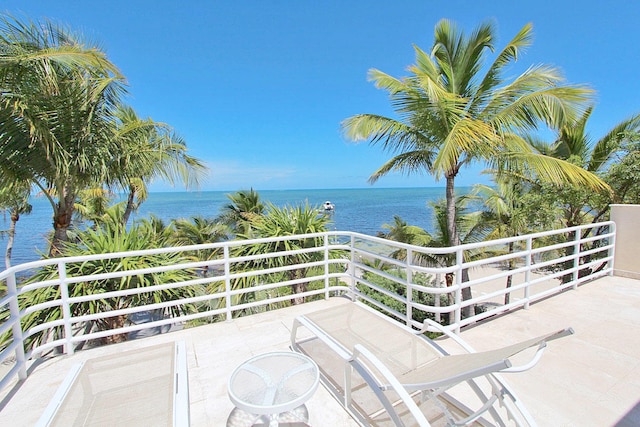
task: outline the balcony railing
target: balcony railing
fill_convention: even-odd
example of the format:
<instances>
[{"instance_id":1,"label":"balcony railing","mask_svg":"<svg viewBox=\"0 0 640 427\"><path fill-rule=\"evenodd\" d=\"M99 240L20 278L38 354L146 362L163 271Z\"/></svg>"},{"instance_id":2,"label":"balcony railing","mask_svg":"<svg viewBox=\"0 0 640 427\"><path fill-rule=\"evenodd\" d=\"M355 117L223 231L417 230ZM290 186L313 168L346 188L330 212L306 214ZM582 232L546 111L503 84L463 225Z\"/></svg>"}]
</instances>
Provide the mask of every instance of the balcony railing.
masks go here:
<instances>
[{"instance_id":1,"label":"balcony railing","mask_svg":"<svg viewBox=\"0 0 640 427\"><path fill-rule=\"evenodd\" d=\"M1 389L16 378L26 379L28 361L48 352L72 353L78 348L109 337L135 333L150 328L188 327L207 322L230 320L235 316L282 307L293 303L339 295L362 300L416 328L425 316L435 319L454 331L480 320L517 308L528 308L530 303L577 286L583 282L612 273L615 242L615 223L604 222L596 224L446 248L429 248L413 246L352 232L329 232L264 239L233 241L209 244L42 260L12 267L0 273L0 283L8 289L0 302L0 336L5 337L0 362L11 367L0 381ZM175 271L181 271L185 280L117 290L87 286L93 284L117 283ZM154 265L140 268L133 260L160 254L183 254L182 262L169 265ZM109 260L119 267L113 271L82 273L84 267L93 262ZM110 310L76 310L80 304L96 308L104 301L130 301L135 299L137 305L121 304ZM158 297L159 292L189 290L186 296L167 300ZM276 249L266 253L255 253L251 249L269 243ZM126 319L115 327L104 328L105 320ZM50 271L46 279L35 281L34 272ZM49 290L47 300L36 300L33 295ZM86 287L98 292L78 292ZM54 311L58 316L44 316ZM471 292L464 299L465 289ZM135 321L146 316L145 322ZM505 286L510 276L510 287Z\"/></svg>"}]
</instances>

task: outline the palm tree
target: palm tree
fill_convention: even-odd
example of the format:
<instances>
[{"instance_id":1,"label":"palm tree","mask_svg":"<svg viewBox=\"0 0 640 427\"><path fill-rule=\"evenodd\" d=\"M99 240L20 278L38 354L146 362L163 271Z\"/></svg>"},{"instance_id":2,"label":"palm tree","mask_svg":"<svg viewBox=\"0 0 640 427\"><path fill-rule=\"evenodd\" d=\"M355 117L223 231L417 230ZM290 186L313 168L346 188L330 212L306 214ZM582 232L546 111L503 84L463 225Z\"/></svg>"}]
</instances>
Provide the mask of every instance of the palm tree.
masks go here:
<instances>
[{"instance_id":1,"label":"palm tree","mask_svg":"<svg viewBox=\"0 0 640 427\"><path fill-rule=\"evenodd\" d=\"M187 148L184 140L175 133L166 124L156 122L149 118L145 119L139 118L133 109L128 106L120 105L116 112L117 122L116 138L119 142L120 149L114 156L112 164L112 175L116 182L116 186L123 189L127 192L127 201L122 223L126 225L131 214L148 197L147 184L156 178L164 179L173 184L179 179L183 182L186 188L197 187L201 179L208 170L204 164L196 158L187 154Z\"/></svg>"},{"instance_id":2,"label":"palm tree","mask_svg":"<svg viewBox=\"0 0 640 427\"><path fill-rule=\"evenodd\" d=\"M625 171L626 179L612 179L613 175L609 174L609 169L616 170L615 166L624 164L624 158L638 149L635 143L640 139L640 114L634 115L618 123L601 138L593 141L586 129L593 110L592 106L574 123L566 124L558 130L556 140L550 144L530 137L532 144L542 153L571 163L603 178L610 184L611 192L595 192L588 188L572 187L564 188L549 184L540 184L540 193L547 196L560 211L560 227L570 227L601 221L609 211L610 204L622 199L626 186L620 183L629 182L629 170ZM566 246L565 256L573 255L575 251L574 246ZM563 283L572 280L573 275L569 274L562 277ZM579 276L590 274L592 270L584 269L579 271ZM567 242L575 239L575 231L566 236ZM593 229L583 230L582 237L586 237ZM570 265L573 261L567 261L566 266ZM583 259L588 260L591 256L587 256Z\"/></svg>"},{"instance_id":3,"label":"palm tree","mask_svg":"<svg viewBox=\"0 0 640 427\"><path fill-rule=\"evenodd\" d=\"M176 219L171 222L170 226L172 232L168 240L168 244L177 246L203 244L225 241L229 239L231 233L228 226L211 219L205 218L201 216L196 216L189 219ZM220 249L208 249L194 252L193 257L198 260L212 260L220 253ZM203 272L206 276L208 272L208 266L205 266Z\"/></svg>"},{"instance_id":4,"label":"palm tree","mask_svg":"<svg viewBox=\"0 0 640 427\"><path fill-rule=\"evenodd\" d=\"M330 219L325 215L318 215L319 208L311 207L307 204L295 206L286 206L281 208L269 203L266 207L265 215L254 216L248 233L242 233L238 235L238 239L248 239L283 236L291 236L326 231ZM259 243L240 247L240 252L235 256L243 256L268 253L273 254L284 251L309 248L323 246L323 237L315 237ZM256 270L300 264L323 259L324 255L322 252L311 252L292 255L266 258L262 257L239 267L242 271ZM293 305L304 303L304 297L298 297L294 295L307 291L307 282L299 282L291 285L292 301ZM298 280L308 276L307 268L293 268L287 270L285 274L288 280Z\"/></svg>"},{"instance_id":5,"label":"palm tree","mask_svg":"<svg viewBox=\"0 0 640 427\"><path fill-rule=\"evenodd\" d=\"M177 245L190 245L211 243L228 240L229 229L225 225L210 219L200 216L196 216L189 219L176 219L172 221L171 225L174 229L174 233L170 241Z\"/></svg>"},{"instance_id":6,"label":"palm tree","mask_svg":"<svg viewBox=\"0 0 640 427\"><path fill-rule=\"evenodd\" d=\"M473 194L478 195L483 199L483 204L486 210L486 218L487 224L491 229L486 239L491 240L521 235L536 231L536 225L544 214L553 215L552 211L543 209L543 214L539 212L540 205L534 215L524 196L527 190L527 184L520 180L505 178L497 181L495 187L481 184L474 186ZM506 264L509 271L515 269L515 260L511 257ZM506 289L512 287L513 275L507 276ZM514 242L509 242L507 246L507 253L511 254L514 250ZM505 305L510 303L510 293L506 293L504 300Z\"/></svg>"},{"instance_id":7,"label":"palm tree","mask_svg":"<svg viewBox=\"0 0 640 427\"><path fill-rule=\"evenodd\" d=\"M446 200L442 200L430 203L434 211L434 224L435 232L431 234L422 228L409 225L399 217L395 217L395 224L384 226L390 231L380 236L392 240L423 247L451 247L451 238L447 224ZM456 228L460 234L462 244L479 242L486 238L488 231L488 225L481 212L468 212L468 203L476 198L468 195L456 197ZM445 267L456 263L455 254L434 254L426 251L415 254L414 261L426 266ZM470 261L484 254L471 251L465 251L465 262ZM472 299L471 289L467 287L462 289L462 295L464 300ZM454 273L446 273L445 278L447 286L453 286ZM391 255L398 259L405 259L406 251L399 250ZM462 317L469 317L472 313L473 307L468 306L463 309ZM463 269L462 274L462 282L468 281L468 269Z\"/></svg>"},{"instance_id":8,"label":"palm tree","mask_svg":"<svg viewBox=\"0 0 640 427\"><path fill-rule=\"evenodd\" d=\"M52 255L60 250L61 243L67 240L67 231L70 225L78 192L97 182L102 182L108 173L108 163L118 150L114 141L113 112L124 89L124 77L99 49L87 45L69 30L50 21L23 23L3 14L0 18L0 121L3 130L0 134L0 177L3 182L26 179L39 188L52 205L54 233L51 249Z\"/></svg>"},{"instance_id":9,"label":"palm tree","mask_svg":"<svg viewBox=\"0 0 640 427\"><path fill-rule=\"evenodd\" d=\"M382 227L387 232L379 232L377 236L390 240L400 242L416 246L421 246L426 247L432 242L433 238L428 232L421 227L410 225L398 215L394 215L394 222L391 224L383 224ZM405 249L398 249L390 254L392 258L403 260L407 258L407 253Z\"/></svg>"},{"instance_id":10,"label":"palm tree","mask_svg":"<svg viewBox=\"0 0 640 427\"><path fill-rule=\"evenodd\" d=\"M258 192L252 188L249 190L241 190L226 196L231 202L221 207L221 212L217 219L218 221L227 225L237 234L245 234L249 233L251 223L265 213L265 205L261 200Z\"/></svg>"},{"instance_id":11,"label":"palm tree","mask_svg":"<svg viewBox=\"0 0 640 427\"><path fill-rule=\"evenodd\" d=\"M359 114L343 121L342 126L348 138L355 141L369 140L371 144L382 144L383 148L396 154L369 177L371 183L392 171L411 173L425 172L446 180L446 223L451 245L460 244L460 238L455 219L455 179L464 166L476 161L483 161L500 168L514 164L526 165L528 173L555 183L577 183L603 189L607 185L593 175L574 165L536 153L517 133L535 129L540 122L556 128L575 119L582 111L591 94L591 90L577 86L563 85L559 70L543 65L531 67L510 82L503 75L506 68L517 59L522 50L532 43L532 25L525 25L498 55L489 67L483 67L488 52L493 51L496 37L493 24L483 23L468 37L449 20L442 20L435 26L435 38L430 54L415 46L416 64L409 67L410 77L398 79L373 68L368 75L377 87L389 91L392 104L400 119L371 114Z\"/></svg>"},{"instance_id":12,"label":"palm tree","mask_svg":"<svg viewBox=\"0 0 640 427\"><path fill-rule=\"evenodd\" d=\"M575 123L567 124L559 129L555 141L549 144L531 137L532 143L541 153L570 162L590 172L603 177L612 165L621 161L623 156L637 149L627 150L634 141L640 140L640 114L634 115L618 123L602 137L595 141L591 138L586 129L594 107L589 107ZM551 185L542 188L552 193L554 198L564 207L564 226L570 227L590 222L599 222L608 210L609 204L615 202L617 195L613 193L602 193L602 197L593 199L597 195L592 191L575 187L563 188ZM615 190L615 184L610 186Z\"/></svg>"},{"instance_id":13,"label":"palm tree","mask_svg":"<svg viewBox=\"0 0 640 427\"><path fill-rule=\"evenodd\" d=\"M0 188L0 210L7 210L10 216L10 227L6 232L8 239L5 254L5 265L8 269L11 265L12 251L16 233L16 226L22 214L30 214L33 206L29 203L30 187L25 181L21 184L12 185Z\"/></svg>"},{"instance_id":14,"label":"palm tree","mask_svg":"<svg viewBox=\"0 0 640 427\"><path fill-rule=\"evenodd\" d=\"M79 192L77 201L74 208L76 215L80 217L81 220L91 221L93 230L98 228L99 223L103 220L109 209L112 198L112 193L100 187L88 188Z\"/></svg>"},{"instance_id":15,"label":"palm tree","mask_svg":"<svg viewBox=\"0 0 640 427\"><path fill-rule=\"evenodd\" d=\"M84 255L143 250L163 246L163 242L156 241L154 231L144 226L134 225L128 230L121 226L122 209L110 210L110 214L97 230L87 229L79 232L76 241L63 243L62 254L66 256L80 256ZM87 295L98 295L121 290L147 287L153 285L184 282L195 277L196 272L183 269L154 273L141 273L121 278L105 278L69 284L69 297L77 297ZM99 299L71 304L72 316L79 316L97 313L101 313L165 301L178 300L194 296L199 289L193 286L182 286L150 292L135 293L126 297L112 297L107 295ZM176 265L190 260L178 252L121 258L106 259L102 258L76 263L67 263L67 275L72 276L99 275L99 273L141 269L163 265ZM57 285L34 289L22 295L19 302L22 309L42 302L60 299L60 289ZM60 306L53 306L23 316L23 328L27 330L46 322L62 319L63 314ZM83 330L111 330L125 326L127 315L118 315L87 322ZM29 347L46 340L59 338L63 332L63 326L55 326L51 332L41 331L34 334L27 341ZM49 280L56 280L59 276L58 265L54 264L40 269L27 283ZM163 310L163 316L177 316L193 311L193 306L177 304ZM106 338L105 343L126 341L126 335L116 335Z\"/></svg>"}]
</instances>

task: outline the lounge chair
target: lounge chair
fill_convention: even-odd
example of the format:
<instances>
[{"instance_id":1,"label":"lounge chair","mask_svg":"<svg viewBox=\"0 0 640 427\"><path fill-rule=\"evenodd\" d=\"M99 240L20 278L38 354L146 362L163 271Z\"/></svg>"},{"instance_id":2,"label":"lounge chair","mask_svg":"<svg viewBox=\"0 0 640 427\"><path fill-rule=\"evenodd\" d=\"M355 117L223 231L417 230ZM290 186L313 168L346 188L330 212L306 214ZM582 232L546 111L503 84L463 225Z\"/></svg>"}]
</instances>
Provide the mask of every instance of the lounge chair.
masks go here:
<instances>
[{"instance_id":1,"label":"lounge chair","mask_svg":"<svg viewBox=\"0 0 640 427\"><path fill-rule=\"evenodd\" d=\"M294 322L291 337L292 348L313 357L321 369L323 384L362 425L426 426L435 425L536 425L530 415L497 373L502 372L518 372L529 369L539 361L548 341L572 334L573 330L569 328L502 348L484 352L475 352L456 335L432 321L426 320L421 330L414 330L361 303L353 302L298 317ZM440 331L462 347L465 353L450 355L436 341L428 338L423 334L429 327ZM515 355L527 356L527 362L515 368L511 360Z\"/></svg>"}]
</instances>

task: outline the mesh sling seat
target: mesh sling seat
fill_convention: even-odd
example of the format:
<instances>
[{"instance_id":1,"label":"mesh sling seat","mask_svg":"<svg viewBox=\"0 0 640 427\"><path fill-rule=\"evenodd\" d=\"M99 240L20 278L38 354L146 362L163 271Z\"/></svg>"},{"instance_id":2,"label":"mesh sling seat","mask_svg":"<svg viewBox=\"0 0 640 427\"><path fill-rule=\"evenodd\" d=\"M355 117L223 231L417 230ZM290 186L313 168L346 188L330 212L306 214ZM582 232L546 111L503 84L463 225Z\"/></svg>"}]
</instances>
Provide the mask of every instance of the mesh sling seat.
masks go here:
<instances>
[{"instance_id":1,"label":"mesh sling seat","mask_svg":"<svg viewBox=\"0 0 640 427\"><path fill-rule=\"evenodd\" d=\"M323 384L362 425L426 426L439 425L536 425L530 415L497 373L502 372L517 372L529 369L539 361L548 341L572 334L573 330L569 328L498 349L476 353L456 335L432 321L426 320L422 330L414 330L360 303L354 302L297 317L294 323L291 336L292 348L311 356L321 369ZM437 329L457 343L466 353L451 355L436 342L423 335L428 326ZM528 359L523 365L513 368L511 358L524 352Z\"/></svg>"},{"instance_id":2,"label":"mesh sling seat","mask_svg":"<svg viewBox=\"0 0 640 427\"><path fill-rule=\"evenodd\" d=\"M187 365L186 347L183 341L155 345L89 359L74 366L60 386L36 425L40 427L57 426L129 426L158 425L186 427L190 425L189 391Z\"/></svg>"}]
</instances>

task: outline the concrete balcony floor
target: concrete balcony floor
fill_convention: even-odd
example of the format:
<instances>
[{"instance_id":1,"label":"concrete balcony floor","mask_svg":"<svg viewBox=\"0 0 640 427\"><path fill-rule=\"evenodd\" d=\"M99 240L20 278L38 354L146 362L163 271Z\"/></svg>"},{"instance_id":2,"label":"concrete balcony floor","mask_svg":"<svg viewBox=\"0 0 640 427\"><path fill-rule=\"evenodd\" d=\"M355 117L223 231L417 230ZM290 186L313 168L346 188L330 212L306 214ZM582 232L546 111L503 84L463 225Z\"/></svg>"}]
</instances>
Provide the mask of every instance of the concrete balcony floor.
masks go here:
<instances>
[{"instance_id":1,"label":"concrete balcony floor","mask_svg":"<svg viewBox=\"0 0 640 427\"><path fill-rule=\"evenodd\" d=\"M541 426L640 426L640 281L617 277L605 277L532 305L529 310L519 310L466 328L461 336L477 350L490 349L568 326L575 328L575 335L551 343L540 363L528 372L502 375ZM227 395L226 387L230 374L236 366L253 355L271 351L288 349L294 316L349 302L340 297L289 308L119 344L79 352L73 355L53 358L33 366L27 380L18 386L0 391L0 425L29 426L35 423L73 365L82 360L172 341L184 340L187 345L192 426L224 426L233 406ZM357 425L321 385L314 396L307 404L310 416L309 424L316 427L336 427Z\"/></svg>"}]
</instances>

